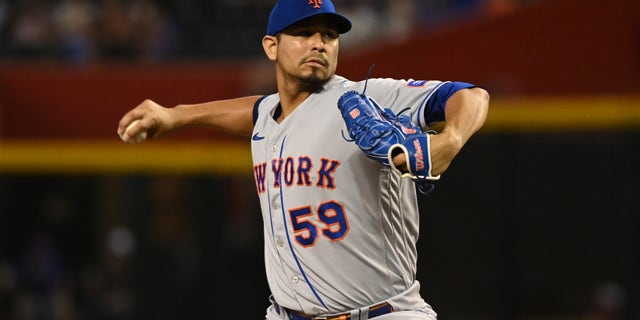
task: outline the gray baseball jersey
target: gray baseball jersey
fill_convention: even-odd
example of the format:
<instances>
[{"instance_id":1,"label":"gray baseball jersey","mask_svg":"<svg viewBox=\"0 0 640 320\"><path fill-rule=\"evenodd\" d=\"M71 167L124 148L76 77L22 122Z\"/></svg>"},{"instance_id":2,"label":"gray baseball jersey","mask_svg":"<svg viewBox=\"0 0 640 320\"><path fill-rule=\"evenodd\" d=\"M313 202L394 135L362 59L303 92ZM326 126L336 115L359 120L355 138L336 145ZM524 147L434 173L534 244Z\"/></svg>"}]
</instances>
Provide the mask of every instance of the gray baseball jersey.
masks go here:
<instances>
[{"instance_id":1,"label":"gray baseball jersey","mask_svg":"<svg viewBox=\"0 0 640 320\"><path fill-rule=\"evenodd\" d=\"M431 310L420 296L416 274L419 216L415 186L411 180L402 178L377 162L366 157L353 142L348 141L348 132L336 104L341 95L350 90L363 91L365 83L351 81L335 75L330 81L307 99L278 125L273 116L279 104L279 94L268 95L260 102L252 139L252 153L256 185L263 214L266 274L273 297L280 306L307 314L334 313L388 301L398 310ZM369 79L366 93L382 107L390 107L396 112L409 107L414 123L419 123L423 129L427 128L422 115L427 100L443 82L384 79Z\"/></svg>"}]
</instances>

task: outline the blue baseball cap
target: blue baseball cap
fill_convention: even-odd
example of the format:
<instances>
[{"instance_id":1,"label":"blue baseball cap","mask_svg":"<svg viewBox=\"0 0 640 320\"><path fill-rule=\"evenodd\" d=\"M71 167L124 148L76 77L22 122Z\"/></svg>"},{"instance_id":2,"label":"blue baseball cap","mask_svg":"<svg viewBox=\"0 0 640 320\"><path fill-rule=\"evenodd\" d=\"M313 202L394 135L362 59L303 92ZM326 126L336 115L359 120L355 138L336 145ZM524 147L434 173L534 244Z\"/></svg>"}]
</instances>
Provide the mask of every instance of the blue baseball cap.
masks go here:
<instances>
[{"instance_id":1,"label":"blue baseball cap","mask_svg":"<svg viewBox=\"0 0 640 320\"><path fill-rule=\"evenodd\" d=\"M339 33L347 33L351 28L351 23L349 19L337 13L333 4L330 0L279 0L273 8L270 15L267 30L267 34L273 36L299 21L318 15L326 15L332 18L336 23Z\"/></svg>"}]
</instances>

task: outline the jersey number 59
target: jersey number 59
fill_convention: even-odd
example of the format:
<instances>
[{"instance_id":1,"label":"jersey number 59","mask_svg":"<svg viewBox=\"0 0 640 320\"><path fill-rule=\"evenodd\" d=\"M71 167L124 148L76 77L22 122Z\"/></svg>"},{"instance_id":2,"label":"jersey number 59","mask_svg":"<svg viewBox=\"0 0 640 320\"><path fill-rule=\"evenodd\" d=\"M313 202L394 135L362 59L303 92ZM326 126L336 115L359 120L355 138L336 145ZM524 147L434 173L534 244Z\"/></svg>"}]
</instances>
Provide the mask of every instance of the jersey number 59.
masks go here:
<instances>
[{"instance_id":1,"label":"jersey number 59","mask_svg":"<svg viewBox=\"0 0 640 320\"><path fill-rule=\"evenodd\" d=\"M302 246L307 247L315 245L318 238L318 230L331 241L339 241L345 238L349 230L349 225L345 213L344 207L339 203L335 201L331 201L320 204L314 213L312 206L307 206L289 210L294 232L296 242ZM312 217L317 214L317 221Z\"/></svg>"}]
</instances>

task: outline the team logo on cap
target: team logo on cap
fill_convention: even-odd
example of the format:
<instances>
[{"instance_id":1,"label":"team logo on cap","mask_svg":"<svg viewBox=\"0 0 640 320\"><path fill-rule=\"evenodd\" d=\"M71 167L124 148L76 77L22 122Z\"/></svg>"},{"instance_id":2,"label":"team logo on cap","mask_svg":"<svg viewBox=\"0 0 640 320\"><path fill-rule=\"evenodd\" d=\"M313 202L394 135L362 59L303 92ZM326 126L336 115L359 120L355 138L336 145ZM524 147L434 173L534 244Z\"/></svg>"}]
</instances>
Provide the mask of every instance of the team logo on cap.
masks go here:
<instances>
[{"instance_id":1,"label":"team logo on cap","mask_svg":"<svg viewBox=\"0 0 640 320\"><path fill-rule=\"evenodd\" d=\"M322 0L309 0L308 4L311 5L313 5L314 8L319 9L321 4L323 4Z\"/></svg>"}]
</instances>

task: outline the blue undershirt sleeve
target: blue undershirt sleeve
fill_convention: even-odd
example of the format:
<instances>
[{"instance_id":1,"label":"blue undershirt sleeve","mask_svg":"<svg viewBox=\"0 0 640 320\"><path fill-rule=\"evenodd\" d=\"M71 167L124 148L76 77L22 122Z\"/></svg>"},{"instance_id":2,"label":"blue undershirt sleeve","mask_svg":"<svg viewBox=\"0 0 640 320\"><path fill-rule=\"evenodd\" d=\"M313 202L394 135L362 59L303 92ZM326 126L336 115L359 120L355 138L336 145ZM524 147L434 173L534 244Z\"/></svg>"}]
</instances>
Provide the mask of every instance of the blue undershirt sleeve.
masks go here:
<instances>
[{"instance_id":1,"label":"blue undershirt sleeve","mask_svg":"<svg viewBox=\"0 0 640 320\"><path fill-rule=\"evenodd\" d=\"M478 86L464 82L447 82L440 86L435 93L426 103L424 114L424 119L426 124L443 121L445 120L445 106L448 99L456 92L462 89L472 88Z\"/></svg>"}]
</instances>

